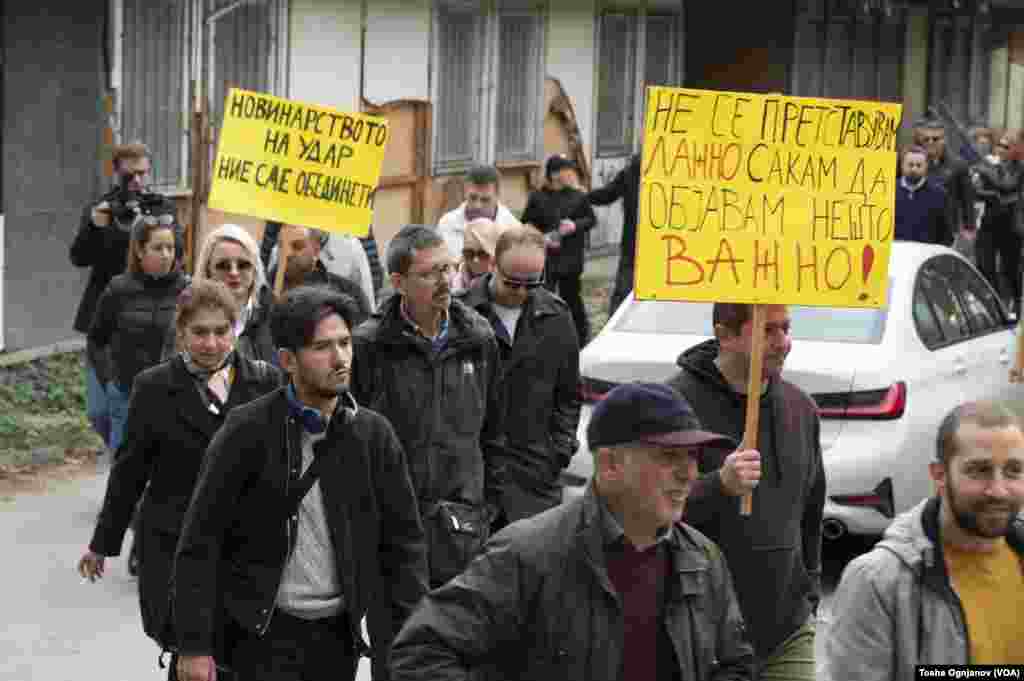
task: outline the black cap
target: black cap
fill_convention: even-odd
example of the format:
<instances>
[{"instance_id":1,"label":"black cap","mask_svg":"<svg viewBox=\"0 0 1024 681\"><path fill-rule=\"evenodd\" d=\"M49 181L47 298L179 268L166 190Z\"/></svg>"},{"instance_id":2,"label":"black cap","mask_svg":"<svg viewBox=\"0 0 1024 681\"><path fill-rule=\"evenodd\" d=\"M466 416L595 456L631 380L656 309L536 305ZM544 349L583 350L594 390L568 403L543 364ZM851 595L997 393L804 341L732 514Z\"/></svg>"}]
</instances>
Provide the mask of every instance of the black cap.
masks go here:
<instances>
[{"instance_id":1,"label":"black cap","mask_svg":"<svg viewBox=\"0 0 1024 681\"><path fill-rule=\"evenodd\" d=\"M654 383L626 383L615 388L594 408L587 430L588 445L592 451L600 447L639 442L668 446L716 445L736 447L736 443L729 437L704 430L696 414L689 403L674 389L664 384Z\"/></svg>"},{"instance_id":2,"label":"black cap","mask_svg":"<svg viewBox=\"0 0 1024 681\"><path fill-rule=\"evenodd\" d=\"M545 176L548 178L565 168L577 168L576 163L574 161L563 154L557 154L549 157L545 165Z\"/></svg>"}]
</instances>

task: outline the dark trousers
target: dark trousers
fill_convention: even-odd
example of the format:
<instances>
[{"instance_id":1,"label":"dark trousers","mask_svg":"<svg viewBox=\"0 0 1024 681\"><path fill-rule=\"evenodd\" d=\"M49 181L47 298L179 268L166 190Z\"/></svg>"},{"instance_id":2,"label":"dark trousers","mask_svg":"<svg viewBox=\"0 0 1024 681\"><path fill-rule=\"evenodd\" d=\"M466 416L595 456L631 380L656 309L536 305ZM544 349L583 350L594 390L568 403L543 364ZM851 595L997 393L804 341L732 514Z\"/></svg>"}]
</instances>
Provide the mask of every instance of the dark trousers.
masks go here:
<instances>
[{"instance_id":1,"label":"dark trousers","mask_svg":"<svg viewBox=\"0 0 1024 681\"><path fill-rule=\"evenodd\" d=\"M264 636L260 637L231 624L229 660L234 674L233 681L349 681L355 678L358 662L347 619L344 615L320 620L303 620L277 609Z\"/></svg>"},{"instance_id":2,"label":"dark trousers","mask_svg":"<svg viewBox=\"0 0 1024 681\"><path fill-rule=\"evenodd\" d=\"M580 347L585 346L589 339L590 331L589 322L581 293L581 282L582 272L572 272L567 274L555 273L549 273L545 283L548 290L559 295L568 305L576 328Z\"/></svg>"},{"instance_id":3,"label":"dark trousers","mask_svg":"<svg viewBox=\"0 0 1024 681\"><path fill-rule=\"evenodd\" d=\"M1013 213L1006 213L984 221L976 239L975 250L978 268L997 292L1001 292L1005 290L1000 284L999 269L1008 281L1013 301L1013 309L1019 316L1022 290L1021 273L1021 258L1022 240L1013 227ZM997 271L997 254L1000 266Z\"/></svg>"},{"instance_id":4,"label":"dark trousers","mask_svg":"<svg viewBox=\"0 0 1024 681\"><path fill-rule=\"evenodd\" d=\"M613 315L619 306L632 289L634 284L635 262L620 256L615 279L609 302L608 313L609 317Z\"/></svg>"}]
</instances>

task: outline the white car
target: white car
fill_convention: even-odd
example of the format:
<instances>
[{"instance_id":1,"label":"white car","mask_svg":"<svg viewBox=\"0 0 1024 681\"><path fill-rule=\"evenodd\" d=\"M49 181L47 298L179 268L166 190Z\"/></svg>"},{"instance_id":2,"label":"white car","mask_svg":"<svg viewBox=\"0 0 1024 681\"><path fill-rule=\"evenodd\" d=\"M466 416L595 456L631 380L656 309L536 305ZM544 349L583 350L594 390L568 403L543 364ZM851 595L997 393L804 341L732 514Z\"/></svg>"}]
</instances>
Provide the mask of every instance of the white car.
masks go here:
<instances>
[{"instance_id":1,"label":"white car","mask_svg":"<svg viewBox=\"0 0 1024 681\"><path fill-rule=\"evenodd\" d=\"M944 416L956 405L972 399L1006 400L1024 393L1024 388L1008 382L1015 349L1015 327L997 294L971 264L954 251L940 246L898 242L892 245L888 306L882 309L846 309L791 306L793 346L782 375L814 397L818 404L822 423L821 441L827 482L824 535L835 540L844 534L879 535L896 515L934 492L926 465L935 458L937 429ZM636 300L630 294L597 337L582 351L580 361L583 404L578 434L581 446L563 476L566 497L581 494L594 466L585 440L591 407L616 384L629 381L666 381L678 371L677 359L686 350L712 337L711 304Z\"/></svg>"}]
</instances>

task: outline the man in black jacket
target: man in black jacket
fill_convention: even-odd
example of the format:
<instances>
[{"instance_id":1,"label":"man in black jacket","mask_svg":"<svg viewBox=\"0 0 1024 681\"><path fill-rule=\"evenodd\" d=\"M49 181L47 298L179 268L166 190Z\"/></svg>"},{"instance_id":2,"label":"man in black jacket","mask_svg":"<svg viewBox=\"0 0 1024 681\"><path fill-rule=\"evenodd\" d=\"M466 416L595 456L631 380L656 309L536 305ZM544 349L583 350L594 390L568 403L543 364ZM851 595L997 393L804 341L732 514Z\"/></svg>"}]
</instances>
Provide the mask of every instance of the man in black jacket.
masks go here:
<instances>
[{"instance_id":1,"label":"man in black jacket","mask_svg":"<svg viewBox=\"0 0 1024 681\"><path fill-rule=\"evenodd\" d=\"M70 248L70 260L75 267L91 267L89 279L73 322L73 329L85 335L89 332L100 296L113 278L125 271L131 228L137 216L144 210L152 214L174 214L174 205L159 195L145 195L148 202L160 199L160 207L140 203L151 167L148 148L141 144L126 144L114 147L112 163L116 179L115 185L96 202L89 205L84 209L78 232ZM100 375L109 374L109 355L90 346L86 355L87 414L92 426L108 445L110 434L110 418L105 389L98 378L97 369Z\"/></svg>"},{"instance_id":2,"label":"man in black jacket","mask_svg":"<svg viewBox=\"0 0 1024 681\"><path fill-rule=\"evenodd\" d=\"M545 283L552 292L557 292L569 305L577 330L577 335L581 348L589 341L590 327L581 292L581 279L584 267L585 234L596 224L596 217L586 195L578 189L579 179L576 173L576 164L564 155L553 155L545 164L546 186L530 194L521 221L538 229L546 235L549 253Z\"/></svg>"},{"instance_id":3,"label":"man in black jacket","mask_svg":"<svg viewBox=\"0 0 1024 681\"><path fill-rule=\"evenodd\" d=\"M585 495L555 509L508 526L491 540L484 555L453 581L427 595L401 630L393 648L392 669L394 681L450 681L478 678L607 681L725 681L751 678L752 655L724 556L713 543L681 520L688 489L697 475L697 460L717 444L729 444L729 438L703 431L691 407L674 390L659 384L626 384L613 390L595 409L586 434L595 459L595 476Z\"/></svg>"},{"instance_id":4,"label":"man in black jacket","mask_svg":"<svg viewBox=\"0 0 1024 681\"><path fill-rule=\"evenodd\" d=\"M356 399L388 417L405 449L427 536L431 586L438 586L460 572L482 547L498 506L500 474L496 468L504 412L499 350L490 323L450 294L455 267L443 238L429 226L409 225L390 241L387 262L395 294L383 301L377 313L356 330L352 388Z\"/></svg>"},{"instance_id":5,"label":"man in black jacket","mask_svg":"<svg viewBox=\"0 0 1024 681\"><path fill-rule=\"evenodd\" d=\"M756 651L759 673L776 674L783 678L814 681L814 610L817 603L820 578L821 527L825 495L825 480L820 444L820 423L814 401L797 387L779 376L791 347L789 310L782 305L767 307L763 379L757 450L705 456L686 509L687 520L719 544L736 576L735 583L740 605ZM685 351L677 361L682 370L668 382L693 405L701 421L713 430L741 440L744 428L752 337L752 306L718 303L713 308L715 339ZM753 514L740 516L739 497L753 491Z\"/></svg>"},{"instance_id":6,"label":"man in black jacket","mask_svg":"<svg viewBox=\"0 0 1024 681\"><path fill-rule=\"evenodd\" d=\"M502 231L495 249L495 271L480 278L462 297L463 301L490 321L501 350L506 404L516 406L505 415L506 442L500 458L504 476L501 492L502 511L495 528L541 512L559 504L561 499L560 471L567 466L578 445L576 434L579 418L579 347L572 318L565 303L543 287L545 244L543 235L532 227L518 226Z\"/></svg>"},{"instance_id":7,"label":"man in black jacket","mask_svg":"<svg viewBox=\"0 0 1024 681\"><path fill-rule=\"evenodd\" d=\"M633 287L635 270L635 251L641 166L641 158L639 153L632 156L626 166L616 174L612 181L604 187L592 191L586 196L591 205L608 205L622 198L622 207L623 219L619 258L613 290L610 297L608 315L612 315Z\"/></svg>"},{"instance_id":8,"label":"man in black jacket","mask_svg":"<svg viewBox=\"0 0 1024 681\"><path fill-rule=\"evenodd\" d=\"M239 681L300 681L353 678L364 647L360 620L367 614L375 679L386 679L389 648L393 637L426 588L426 566L423 533L402 448L388 422L381 415L358 406L347 391L352 352L350 327L355 314L351 300L326 288L296 288L273 310L272 331L291 384L233 411L209 447L184 524L175 562L173 605L179 648L179 681L211 681L217 664L231 667Z\"/></svg>"},{"instance_id":9,"label":"man in black jacket","mask_svg":"<svg viewBox=\"0 0 1024 681\"><path fill-rule=\"evenodd\" d=\"M288 257L285 265L283 291L299 286L324 285L352 298L356 304L358 314L354 322L353 329L367 319L372 311L369 298L357 282L327 270L321 259L322 248L328 237L324 231L294 225L287 225L280 231L279 240L286 240L288 245ZM278 263L268 272L268 278L272 287L276 285Z\"/></svg>"}]
</instances>

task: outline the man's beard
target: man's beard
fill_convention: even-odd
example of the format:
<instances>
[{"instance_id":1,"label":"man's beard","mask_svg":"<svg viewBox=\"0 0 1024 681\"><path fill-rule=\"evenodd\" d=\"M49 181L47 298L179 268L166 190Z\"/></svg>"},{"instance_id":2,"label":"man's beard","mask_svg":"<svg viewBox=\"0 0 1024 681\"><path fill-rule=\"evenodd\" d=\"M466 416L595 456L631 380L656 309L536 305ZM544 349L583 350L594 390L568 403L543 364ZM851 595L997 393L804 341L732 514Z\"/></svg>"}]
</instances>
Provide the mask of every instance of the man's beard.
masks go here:
<instances>
[{"instance_id":1,"label":"man's beard","mask_svg":"<svg viewBox=\"0 0 1024 681\"><path fill-rule=\"evenodd\" d=\"M996 539L1007 535L1011 526L1021 509L1020 505L1007 502L988 502L978 507L968 508L961 504L961 500L958 498L951 480L947 487L950 511L959 527L968 534L978 537L989 539ZM1007 522L991 529L983 527L979 517L980 513L988 510L998 510L1007 512Z\"/></svg>"}]
</instances>

